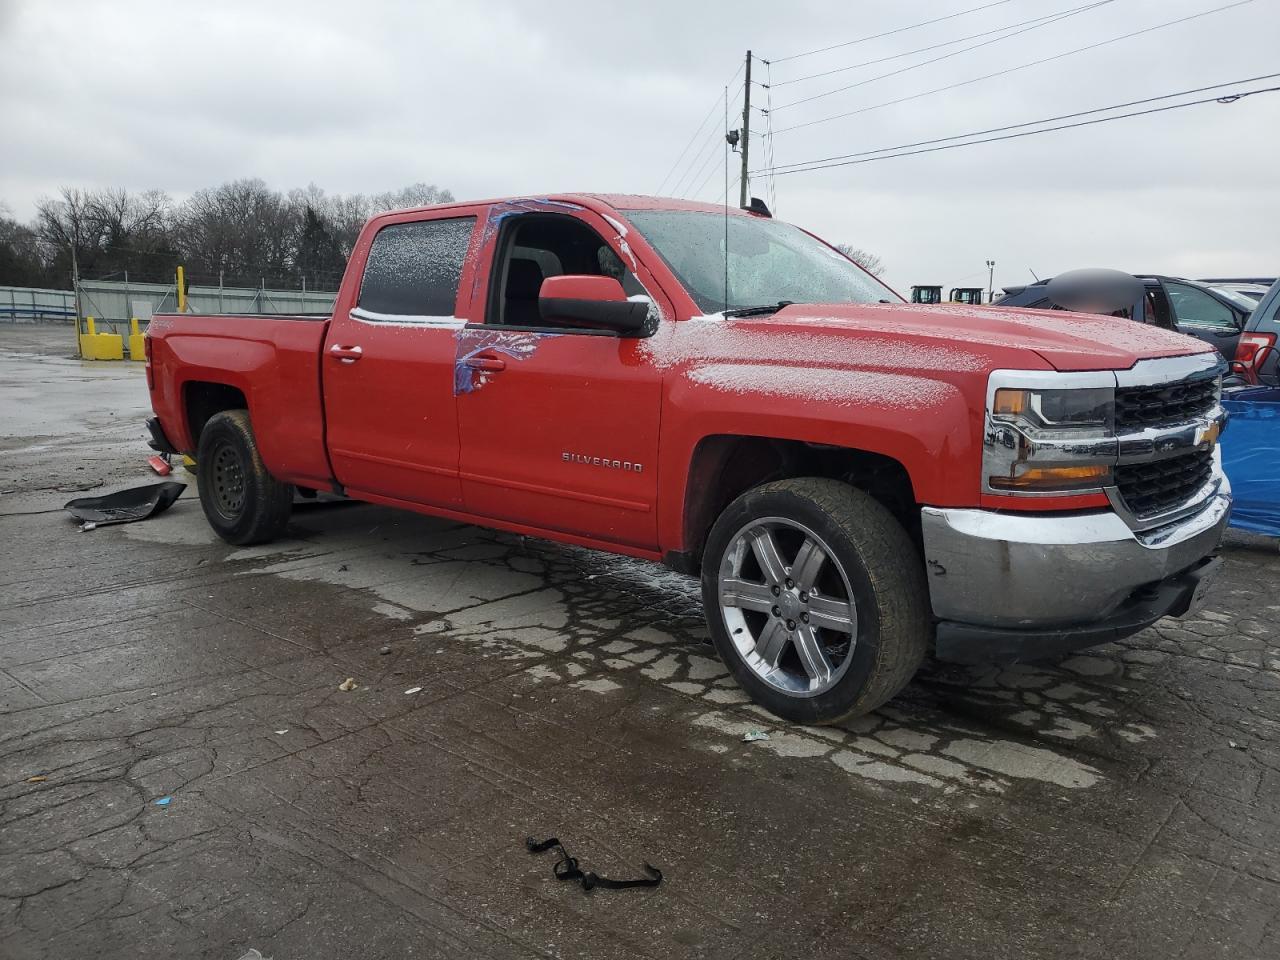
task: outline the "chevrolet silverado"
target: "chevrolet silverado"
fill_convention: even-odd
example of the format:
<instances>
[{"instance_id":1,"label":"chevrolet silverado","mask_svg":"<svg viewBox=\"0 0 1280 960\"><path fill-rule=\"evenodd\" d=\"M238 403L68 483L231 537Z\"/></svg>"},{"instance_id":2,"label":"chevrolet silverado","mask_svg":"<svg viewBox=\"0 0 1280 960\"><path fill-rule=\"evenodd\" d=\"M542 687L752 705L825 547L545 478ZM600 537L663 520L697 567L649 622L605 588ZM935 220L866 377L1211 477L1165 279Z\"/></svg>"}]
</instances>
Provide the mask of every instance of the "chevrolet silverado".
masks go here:
<instances>
[{"instance_id":1,"label":"chevrolet silverado","mask_svg":"<svg viewBox=\"0 0 1280 960\"><path fill-rule=\"evenodd\" d=\"M995 307L910 305L831 246L762 212L650 197L569 195L448 204L376 215L361 232L330 316L155 316L146 341L153 446L195 456L202 508L216 533L233 545L270 541L285 530L294 496L324 492L665 563L700 577L707 620L717 651L751 698L785 719L818 724L869 711L899 692L928 654L960 662L1040 658L1122 637L1202 603L1231 501L1216 442L1225 419L1219 400L1223 364L1211 347L1187 336L1109 317Z\"/></svg>"}]
</instances>

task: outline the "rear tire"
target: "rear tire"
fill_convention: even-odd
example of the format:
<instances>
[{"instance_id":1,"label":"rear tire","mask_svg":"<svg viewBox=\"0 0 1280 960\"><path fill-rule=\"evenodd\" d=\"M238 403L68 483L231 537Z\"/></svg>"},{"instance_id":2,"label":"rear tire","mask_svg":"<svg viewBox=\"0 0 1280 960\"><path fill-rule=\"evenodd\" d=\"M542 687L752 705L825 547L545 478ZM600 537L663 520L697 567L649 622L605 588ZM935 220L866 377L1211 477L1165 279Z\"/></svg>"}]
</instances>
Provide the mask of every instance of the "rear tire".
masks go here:
<instances>
[{"instance_id":1,"label":"rear tire","mask_svg":"<svg viewBox=\"0 0 1280 960\"><path fill-rule=\"evenodd\" d=\"M807 724L828 724L869 712L890 699L907 684L925 657L930 631L928 589L918 551L903 527L881 503L847 483L823 478L800 478L766 484L748 491L728 506L712 527L701 567L703 600L711 636L723 661L752 700L784 719Z\"/></svg>"},{"instance_id":2,"label":"rear tire","mask_svg":"<svg viewBox=\"0 0 1280 960\"><path fill-rule=\"evenodd\" d=\"M292 485L280 482L269 473L263 464L246 409L219 412L208 420L200 434L196 468L201 504L209 523L219 537L231 544L246 545L269 542L283 533L290 516L293 492Z\"/></svg>"}]
</instances>

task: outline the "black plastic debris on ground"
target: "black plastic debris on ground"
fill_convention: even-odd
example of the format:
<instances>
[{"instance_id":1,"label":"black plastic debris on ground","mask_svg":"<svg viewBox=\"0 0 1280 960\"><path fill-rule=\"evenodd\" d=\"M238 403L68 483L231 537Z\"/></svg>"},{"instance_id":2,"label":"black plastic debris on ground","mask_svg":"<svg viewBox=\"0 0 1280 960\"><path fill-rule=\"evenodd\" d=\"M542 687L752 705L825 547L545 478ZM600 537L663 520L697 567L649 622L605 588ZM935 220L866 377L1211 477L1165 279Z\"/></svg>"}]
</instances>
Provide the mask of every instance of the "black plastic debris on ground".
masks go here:
<instances>
[{"instance_id":1,"label":"black plastic debris on ground","mask_svg":"<svg viewBox=\"0 0 1280 960\"><path fill-rule=\"evenodd\" d=\"M163 512L169 508L186 488L186 484L173 481L167 481L118 491L104 496L79 498L68 501L63 507L73 516L84 523L86 530L98 526L133 522L147 519Z\"/></svg>"},{"instance_id":2,"label":"black plastic debris on ground","mask_svg":"<svg viewBox=\"0 0 1280 960\"><path fill-rule=\"evenodd\" d=\"M639 887L656 887L662 882L663 876L661 871L647 862L643 863L643 868L650 877L618 880L600 876L592 872L581 870L577 859L568 854L558 838L552 837L540 842L529 836L526 840L526 847L530 853L540 853L554 847L559 851L560 858L552 869L556 879L568 881L579 880L584 891L589 891L595 888L616 889Z\"/></svg>"}]
</instances>

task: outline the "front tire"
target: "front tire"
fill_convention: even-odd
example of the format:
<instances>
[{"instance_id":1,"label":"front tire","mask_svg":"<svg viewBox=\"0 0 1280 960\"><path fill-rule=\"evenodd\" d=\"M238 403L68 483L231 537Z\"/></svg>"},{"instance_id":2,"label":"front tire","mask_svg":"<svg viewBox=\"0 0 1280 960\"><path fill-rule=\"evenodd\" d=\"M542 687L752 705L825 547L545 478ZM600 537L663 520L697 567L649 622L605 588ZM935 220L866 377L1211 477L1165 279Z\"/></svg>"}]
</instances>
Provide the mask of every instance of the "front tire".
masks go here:
<instances>
[{"instance_id":1,"label":"front tire","mask_svg":"<svg viewBox=\"0 0 1280 960\"><path fill-rule=\"evenodd\" d=\"M196 469L201 504L209 523L220 538L231 544L246 545L269 542L283 533L290 517L293 489L291 485L280 482L267 471L260 455L247 410L231 410L217 413L206 422L199 438Z\"/></svg>"},{"instance_id":2,"label":"front tire","mask_svg":"<svg viewBox=\"0 0 1280 960\"><path fill-rule=\"evenodd\" d=\"M882 504L847 483L823 478L801 478L770 483L748 491L728 506L710 531L703 559L702 593L711 636L723 661L753 700L781 718L801 723L826 724L870 712L904 688L925 657L930 628L928 590L918 552L904 529Z\"/></svg>"}]
</instances>

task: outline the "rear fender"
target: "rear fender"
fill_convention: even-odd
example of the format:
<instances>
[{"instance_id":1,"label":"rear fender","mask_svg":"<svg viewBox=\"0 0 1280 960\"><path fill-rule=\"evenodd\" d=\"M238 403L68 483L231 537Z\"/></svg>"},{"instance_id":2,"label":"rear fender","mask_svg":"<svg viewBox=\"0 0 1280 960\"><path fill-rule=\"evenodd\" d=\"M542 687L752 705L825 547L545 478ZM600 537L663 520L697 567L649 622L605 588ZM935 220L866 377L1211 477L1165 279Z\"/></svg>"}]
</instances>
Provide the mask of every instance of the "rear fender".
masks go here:
<instances>
[{"instance_id":1,"label":"rear fender","mask_svg":"<svg viewBox=\"0 0 1280 960\"><path fill-rule=\"evenodd\" d=\"M222 384L239 390L246 399L254 432L263 461L272 475L282 480L325 487L332 481L324 451L322 414L319 410L317 356L295 352L286 356L271 342L216 337L169 335L164 342L173 355L172 369L180 371L174 388L180 403L180 436L172 438L181 449L194 451L198 442L186 417L187 388L196 383Z\"/></svg>"}]
</instances>

